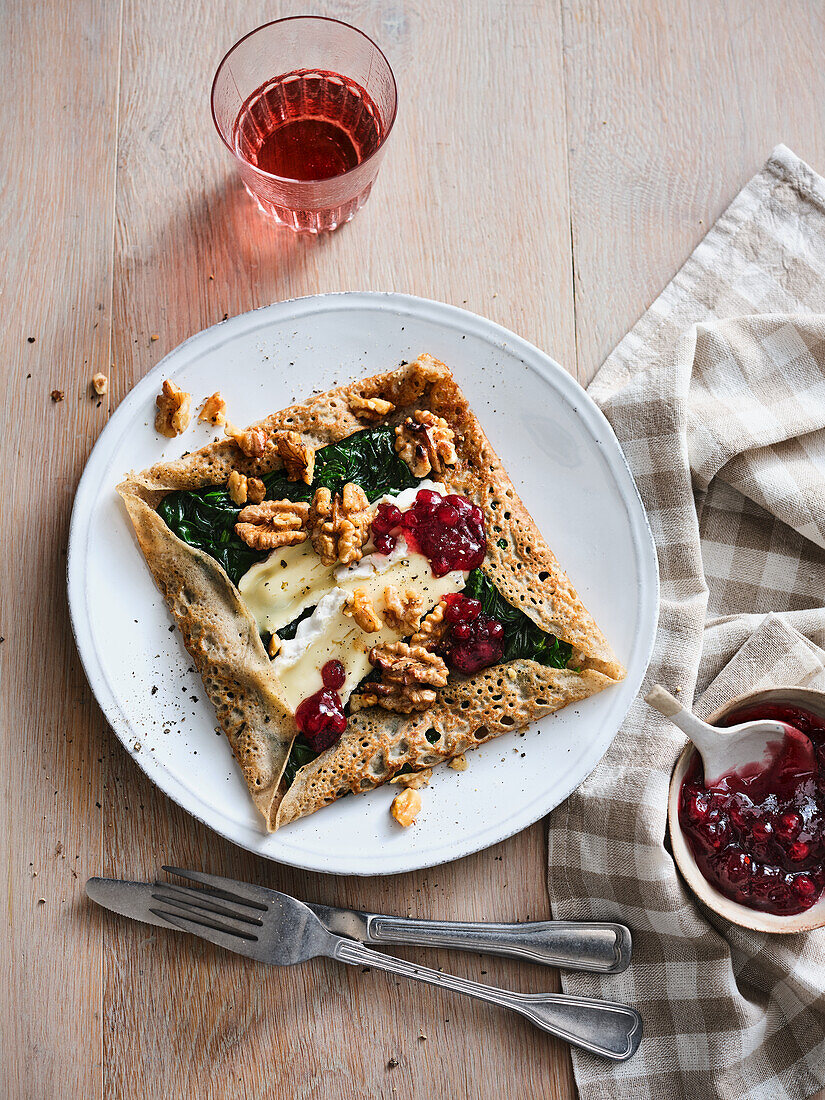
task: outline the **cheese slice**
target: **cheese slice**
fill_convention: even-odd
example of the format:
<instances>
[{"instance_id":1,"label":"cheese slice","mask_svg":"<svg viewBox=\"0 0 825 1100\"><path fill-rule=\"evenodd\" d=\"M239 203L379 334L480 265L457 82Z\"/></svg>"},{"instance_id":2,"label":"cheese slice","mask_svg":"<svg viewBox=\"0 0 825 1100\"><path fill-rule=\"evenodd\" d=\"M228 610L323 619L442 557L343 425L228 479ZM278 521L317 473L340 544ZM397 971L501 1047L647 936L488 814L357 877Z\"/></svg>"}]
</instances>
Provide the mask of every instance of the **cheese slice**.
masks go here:
<instances>
[{"instance_id":1,"label":"cheese slice","mask_svg":"<svg viewBox=\"0 0 825 1100\"><path fill-rule=\"evenodd\" d=\"M336 586L335 566L326 567L308 540L303 543L274 550L265 561L253 565L239 581L238 588L261 633L274 633L295 620L306 608L317 605L325 593Z\"/></svg>"},{"instance_id":2,"label":"cheese slice","mask_svg":"<svg viewBox=\"0 0 825 1100\"><path fill-rule=\"evenodd\" d=\"M365 633L350 616L343 614L347 596L356 589L364 589L381 619L385 608L384 588L393 584L402 591L413 590L422 600L424 613L432 609L444 595L460 591L466 585L467 573L455 570L439 578L434 577L428 559L403 547L407 552L391 562L388 555L374 554L362 560L362 565L376 567L353 576L339 576L336 585L321 598L312 614L299 625L294 638L283 642L279 653L273 662L273 669L281 683L287 703L294 710L302 700L322 688L321 669L327 661L338 660L343 664L347 678L338 693L344 704L357 686L371 670L368 654L374 645L400 641L405 634L386 625L374 633Z\"/></svg>"}]
</instances>

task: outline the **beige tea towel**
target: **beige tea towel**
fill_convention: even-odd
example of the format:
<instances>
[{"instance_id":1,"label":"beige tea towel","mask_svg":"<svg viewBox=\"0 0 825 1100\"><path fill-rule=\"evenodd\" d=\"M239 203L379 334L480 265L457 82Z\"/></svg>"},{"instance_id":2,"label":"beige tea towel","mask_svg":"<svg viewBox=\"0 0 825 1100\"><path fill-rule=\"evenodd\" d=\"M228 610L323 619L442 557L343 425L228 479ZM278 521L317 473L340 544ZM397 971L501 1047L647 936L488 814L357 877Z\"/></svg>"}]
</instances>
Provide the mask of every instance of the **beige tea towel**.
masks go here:
<instances>
[{"instance_id":1,"label":"beige tea towel","mask_svg":"<svg viewBox=\"0 0 825 1100\"><path fill-rule=\"evenodd\" d=\"M825 688L825 379L825 182L786 148L777 148L764 168L743 190L657 301L605 362L589 390L617 432L647 509L659 556L661 604L655 651L644 687L659 681L704 713L750 687L796 682ZM548 881L555 918L624 919L634 931L634 964L621 976L563 975L565 992L627 1001L642 1012L646 1032L638 1055L617 1065L574 1050L574 1066L582 1100L746 1100L802 1100L825 1085L825 931L789 937L750 933L709 915L683 886L665 843L668 778L684 738L638 699L601 765L550 819Z\"/></svg>"}]
</instances>

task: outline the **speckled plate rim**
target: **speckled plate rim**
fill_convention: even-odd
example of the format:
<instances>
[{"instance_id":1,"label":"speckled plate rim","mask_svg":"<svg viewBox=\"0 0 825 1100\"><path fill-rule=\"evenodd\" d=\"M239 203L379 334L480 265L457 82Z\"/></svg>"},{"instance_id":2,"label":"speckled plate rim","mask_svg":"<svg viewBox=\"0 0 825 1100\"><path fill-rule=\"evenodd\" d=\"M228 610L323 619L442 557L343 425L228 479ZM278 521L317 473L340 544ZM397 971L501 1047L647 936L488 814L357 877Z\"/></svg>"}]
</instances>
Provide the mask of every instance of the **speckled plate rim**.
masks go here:
<instances>
[{"instance_id":1,"label":"speckled plate rim","mask_svg":"<svg viewBox=\"0 0 825 1100\"><path fill-rule=\"evenodd\" d=\"M685 881L702 903L719 915L735 924L754 931L782 934L807 932L825 926L825 896L807 911L789 917L754 910L728 898L704 878L689 849L678 820L679 791L689 763L695 750L689 741L681 752L674 767L669 787L668 804L668 826L674 859ZM825 718L825 692L789 686L762 690L741 695L714 711L706 720L713 725L731 711L762 702L794 702L807 706Z\"/></svg>"},{"instance_id":2,"label":"speckled plate rim","mask_svg":"<svg viewBox=\"0 0 825 1100\"><path fill-rule=\"evenodd\" d=\"M371 875L400 873L441 864L489 847L526 828L561 803L586 778L606 752L638 691L653 651L658 617L659 589L657 555L645 511L623 453L608 421L576 381L544 352L494 322L457 307L409 295L371 292L344 292L281 301L224 321L187 339L160 361L118 405L95 445L78 486L70 524L67 573L70 616L78 651L93 693L111 727L134 760L154 783L197 819L236 844L269 859L310 870L336 874ZM330 852L323 845L297 846L290 842L288 829L267 835L206 801L157 761L134 750L138 734L123 703L104 673L91 630L87 568L91 517L115 452L140 410L149 406L163 379L217 347L290 320L299 326L329 313L386 311L411 324L417 320L473 336L491 345L495 353L535 373L549 387L549 396L568 404L612 475L616 490L616 507L623 511L634 557L637 617L630 651L618 653L629 671L625 682L584 702L593 705L581 727L592 734L573 774L528 801L485 819L471 835L459 831L421 849ZM325 818L334 829L335 806L312 816Z\"/></svg>"}]
</instances>

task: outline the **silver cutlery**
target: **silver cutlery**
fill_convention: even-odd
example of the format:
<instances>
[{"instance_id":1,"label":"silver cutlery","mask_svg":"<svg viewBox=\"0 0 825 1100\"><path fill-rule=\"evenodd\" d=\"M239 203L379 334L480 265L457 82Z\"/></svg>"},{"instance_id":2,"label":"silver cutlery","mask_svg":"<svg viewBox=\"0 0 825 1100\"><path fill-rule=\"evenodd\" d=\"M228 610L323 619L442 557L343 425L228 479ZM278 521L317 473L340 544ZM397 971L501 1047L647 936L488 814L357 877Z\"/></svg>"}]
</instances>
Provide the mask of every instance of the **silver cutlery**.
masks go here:
<instances>
[{"instance_id":1,"label":"silver cutlery","mask_svg":"<svg viewBox=\"0 0 825 1100\"><path fill-rule=\"evenodd\" d=\"M560 968L617 974L627 969L631 961L632 943L629 928L617 923L547 921L518 923L448 922L380 915L310 903L306 903L330 932L372 944L412 945L462 950L517 958Z\"/></svg>"},{"instance_id":2,"label":"silver cutlery","mask_svg":"<svg viewBox=\"0 0 825 1100\"><path fill-rule=\"evenodd\" d=\"M635 1010L622 1004L555 994L520 994L464 979L365 948L358 940L335 934L309 906L281 892L200 872L168 867L164 870L202 885L201 890L169 883L136 883L96 878L87 881L87 895L102 906L150 924L187 931L227 949L270 965L292 965L318 956L329 957L350 965L368 966L458 992L516 1011L542 1030L593 1053L621 1062L634 1055L642 1036L642 1019ZM359 927L358 916L369 922L370 914L349 914L353 930ZM333 921L346 920L346 911L333 912ZM405 938L405 943L422 942Z\"/></svg>"}]
</instances>

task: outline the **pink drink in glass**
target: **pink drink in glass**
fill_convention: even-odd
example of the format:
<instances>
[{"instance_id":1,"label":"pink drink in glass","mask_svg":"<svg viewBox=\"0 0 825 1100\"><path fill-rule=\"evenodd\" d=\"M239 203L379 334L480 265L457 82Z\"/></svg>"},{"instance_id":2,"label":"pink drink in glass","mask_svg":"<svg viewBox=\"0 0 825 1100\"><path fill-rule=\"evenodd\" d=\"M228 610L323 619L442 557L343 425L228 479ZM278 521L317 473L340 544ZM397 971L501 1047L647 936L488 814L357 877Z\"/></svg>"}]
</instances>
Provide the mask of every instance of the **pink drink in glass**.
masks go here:
<instances>
[{"instance_id":1,"label":"pink drink in glass","mask_svg":"<svg viewBox=\"0 0 825 1100\"><path fill-rule=\"evenodd\" d=\"M333 229L351 219L369 195L395 117L397 98L393 74L381 51L360 31L336 20L317 17L294 17L267 24L243 38L227 53L216 74L212 91L213 118L221 138L237 159L244 184L263 212L292 229L312 233Z\"/></svg>"}]
</instances>

